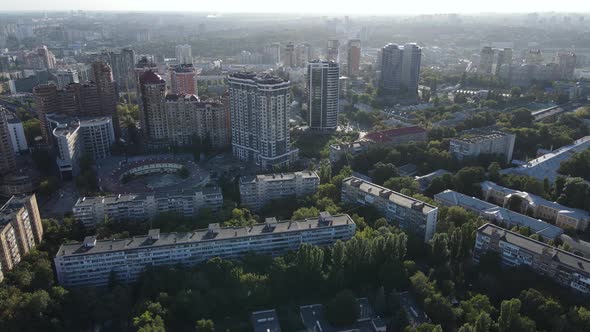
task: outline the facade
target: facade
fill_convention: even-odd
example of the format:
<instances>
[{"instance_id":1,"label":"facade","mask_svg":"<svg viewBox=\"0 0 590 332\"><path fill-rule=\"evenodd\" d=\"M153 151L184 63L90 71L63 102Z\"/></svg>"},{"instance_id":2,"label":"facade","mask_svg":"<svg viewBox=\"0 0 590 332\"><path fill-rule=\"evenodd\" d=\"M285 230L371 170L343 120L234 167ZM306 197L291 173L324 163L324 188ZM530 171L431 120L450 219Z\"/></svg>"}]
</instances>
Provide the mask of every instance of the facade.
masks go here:
<instances>
[{"instance_id":1,"label":"facade","mask_svg":"<svg viewBox=\"0 0 590 332\"><path fill-rule=\"evenodd\" d=\"M560 71L560 78L563 79L569 80L573 79L577 60L576 54L572 52L564 52L562 53L558 53L557 58Z\"/></svg>"},{"instance_id":2,"label":"facade","mask_svg":"<svg viewBox=\"0 0 590 332\"><path fill-rule=\"evenodd\" d=\"M13 114L6 112L7 118L8 130L10 135L10 139L12 144L13 150L16 153L20 153L28 150L28 146L23 126L22 122L15 116Z\"/></svg>"},{"instance_id":3,"label":"facade","mask_svg":"<svg viewBox=\"0 0 590 332\"><path fill-rule=\"evenodd\" d=\"M401 84L402 71L403 53L403 49L398 46L399 45L389 43L381 49L381 75L380 84L383 89L390 92L394 92L399 91Z\"/></svg>"},{"instance_id":4,"label":"facade","mask_svg":"<svg viewBox=\"0 0 590 332\"><path fill-rule=\"evenodd\" d=\"M290 83L274 76L243 72L230 75L228 79L232 135L232 145L233 155L240 160L251 162L263 169L268 169L286 167L297 159L298 150L291 148L289 129Z\"/></svg>"},{"instance_id":5,"label":"facade","mask_svg":"<svg viewBox=\"0 0 590 332\"><path fill-rule=\"evenodd\" d=\"M520 203L516 211L525 214L530 214L537 218L548 221L563 229L574 229L578 231L585 231L590 223L590 213L584 210L566 207L558 203L547 200L537 195L500 186L493 182L489 181L481 182L482 197L486 200L503 207L511 207L511 200L517 199Z\"/></svg>"},{"instance_id":6,"label":"facade","mask_svg":"<svg viewBox=\"0 0 590 332\"><path fill-rule=\"evenodd\" d=\"M3 278L3 273L12 269L21 261L23 257L33 249L36 245L40 243L43 237L43 229L35 195L27 196L12 196L0 209L0 282Z\"/></svg>"},{"instance_id":7,"label":"facade","mask_svg":"<svg viewBox=\"0 0 590 332\"><path fill-rule=\"evenodd\" d=\"M8 122L8 111L0 107L0 175L8 173L16 169L16 161L11 140Z\"/></svg>"},{"instance_id":8,"label":"facade","mask_svg":"<svg viewBox=\"0 0 590 332\"><path fill-rule=\"evenodd\" d=\"M380 144L389 144L396 145L410 142L414 141L419 142L427 142L427 131L419 126L412 126L410 127L405 127L372 132L364 136L364 140L369 140L375 143Z\"/></svg>"},{"instance_id":9,"label":"facade","mask_svg":"<svg viewBox=\"0 0 590 332\"><path fill-rule=\"evenodd\" d=\"M288 42L285 46L284 56L282 57L283 65L284 67L288 68L292 68L296 67L296 59L295 46L292 42Z\"/></svg>"},{"instance_id":10,"label":"facade","mask_svg":"<svg viewBox=\"0 0 590 332\"><path fill-rule=\"evenodd\" d=\"M65 287L84 286L106 286L112 274L121 282L134 282L147 267L179 264L187 266L196 265L215 257L226 259L234 259L250 252L266 255L277 256L299 248L304 243L321 246L330 245L339 240L346 241L354 235L356 226L351 218L347 215L332 216L324 212L319 217L296 221L278 221L274 218L267 218L265 223L244 227L219 227L219 224L210 224L209 228L186 233L174 233L160 234L159 230L150 230L147 236L138 236L128 239L97 241L96 237L87 237L83 243L63 244L54 259L58 282Z\"/></svg>"},{"instance_id":11,"label":"facade","mask_svg":"<svg viewBox=\"0 0 590 332\"><path fill-rule=\"evenodd\" d=\"M192 58L192 50L190 45L186 44L182 45L177 45L175 48L175 52L176 58L179 64L191 64L193 63Z\"/></svg>"},{"instance_id":12,"label":"facade","mask_svg":"<svg viewBox=\"0 0 590 332\"><path fill-rule=\"evenodd\" d=\"M119 89L128 93L131 91L135 91L136 87L136 79L134 70L135 64L135 53L133 49L125 48L115 52L109 52L107 56L110 67L111 65L114 81L118 84Z\"/></svg>"},{"instance_id":13,"label":"facade","mask_svg":"<svg viewBox=\"0 0 590 332\"><path fill-rule=\"evenodd\" d=\"M435 201L445 206L458 206L474 213L489 221L505 225L506 227L511 228L516 226L520 228L528 228L534 234L538 234L546 240L553 240L563 234L563 229L538 219L533 218L481 200L450 190L446 190L433 196Z\"/></svg>"},{"instance_id":14,"label":"facade","mask_svg":"<svg viewBox=\"0 0 590 332\"><path fill-rule=\"evenodd\" d=\"M343 180L341 197L343 203L354 205L370 205L376 208L391 223L397 223L401 229L409 233L415 234L424 239L424 243L430 241L434 234L436 229L438 211L437 207L370 182L356 177L350 177Z\"/></svg>"},{"instance_id":15,"label":"facade","mask_svg":"<svg viewBox=\"0 0 590 332\"><path fill-rule=\"evenodd\" d=\"M202 208L207 208L216 213L221 209L223 202L223 196L219 187L206 187L201 190L191 190L168 192L160 192L144 194L130 194L110 196L83 197L78 199L72 210L75 218L83 223L86 228L94 228L99 224L105 221L105 217L113 221L131 220L146 221L155 218L158 214L172 212L187 217L196 217Z\"/></svg>"},{"instance_id":16,"label":"facade","mask_svg":"<svg viewBox=\"0 0 590 332\"><path fill-rule=\"evenodd\" d=\"M420 73L421 60L422 54L422 49L418 45L413 43L404 44L402 65L401 80L401 84L408 93L412 95L417 95L418 91L418 85Z\"/></svg>"},{"instance_id":17,"label":"facade","mask_svg":"<svg viewBox=\"0 0 590 332\"><path fill-rule=\"evenodd\" d=\"M241 204L253 210L258 210L262 208L273 200L283 199L306 196L315 193L319 185L320 180L318 175L314 172L310 171L304 171L292 173L279 173L251 176L244 176L240 177L239 186L241 200Z\"/></svg>"},{"instance_id":18,"label":"facade","mask_svg":"<svg viewBox=\"0 0 590 332\"><path fill-rule=\"evenodd\" d=\"M307 74L307 87L309 99L308 105L309 115L309 126L311 130L329 131L336 130L338 123L339 99L339 84L340 72L338 63L328 61L313 61L308 63Z\"/></svg>"},{"instance_id":19,"label":"facade","mask_svg":"<svg viewBox=\"0 0 590 332\"><path fill-rule=\"evenodd\" d=\"M462 137L451 139L450 144L449 151L456 159L461 160L475 158L482 154L497 155L504 155L506 163L509 163L512 159L516 135L494 130L478 130L464 131Z\"/></svg>"},{"instance_id":20,"label":"facade","mask_svg":"<svg viewBox=\"0 0 590 332\"><path fill-rule=\"evenodd\" d=\"M182 64L171 67L169 72L171 93L176 94L186 94L197 95L197 85L196 74L195 69L192 64Z\"/></svg>"},{"instance_id":21,"label":"facade","mask_svg":"<svg viewBox=\"0 0 590 332\"><path fill-rule=\"evenodd\" d=\"M486 46L482 48L480 55L480 60L477 72L486 75L490 75L492 74L494 58L494 51L491 46Z\"/></svg>"},{"instance_id":22,"label":"facade","mask_svg":"<svg viewBox=\"0 0 590 332\"><path fill-rule=\"evenodd\" d=\"M72 178L78 175L79 169L78 160L83 156L83 149L79 123L78 121L74 120L70 122L60 123L52 130L54 144L56 148L56 161L61 178Z\"/></svg>"},{"instance_id":23,"label":"facade","mask_svg":"<svg viewBox=\"0 0 590 332\"><path fill-rule=\"evenodd\" d=\"M170 142L182 146L190 145L196 134L202 140L209 140L213 148L220 148L229 146L230 142L230 121L227 107L219 100L201 100L195 95L179 94L181 95L168 94L165 99L165 103L164 107L165 113L162 119L164 131L164 138Z\"/></svg>"},{"instance_id":24,"label":"facade","mask_svg":"<svg viewBox=\"0 0 590 332\"><path fill-rule=\"evenodd\" d=\"M351 77L355 77L359 75L360 69L361 47L361 41L357 39L349 40L348 45L348 53L347 62L348 70L347 75Z\"/></svg>"},{"instance_id":25,"label":"facade","mask_svg":"<svg viewBox=\"0 0 590 332\"><path fill-rule=\"evenodd\" d=\"M489 252L498 253L503 264L510 267L521 266L526 266L535 272L551 279L563 286L587 295L590 291L590 260L535 240L492 224L485 224L478 229L473 254L473 259L477 263L483 255Z\"/></svg>"}]
</instances>

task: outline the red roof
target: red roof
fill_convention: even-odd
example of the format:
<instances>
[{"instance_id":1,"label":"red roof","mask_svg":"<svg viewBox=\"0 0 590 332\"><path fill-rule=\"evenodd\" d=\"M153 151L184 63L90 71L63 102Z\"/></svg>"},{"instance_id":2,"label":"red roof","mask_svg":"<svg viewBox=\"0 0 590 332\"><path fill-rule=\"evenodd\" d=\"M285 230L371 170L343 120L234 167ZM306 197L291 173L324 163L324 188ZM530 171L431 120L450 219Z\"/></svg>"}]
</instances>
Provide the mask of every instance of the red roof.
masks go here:
<instances>
[{"instance_id":1,"label":"red roof","mask_svg":"<svg viewBox=\"0 0 590 332\"><path fill-rule=\"evenodd\" d=\"M148 70L142 74L139 79L141 84L158 84L165 83L165 82L161 77L161 76L151 70Z\"/></svg>"},{"instance_id":2,"label":"red roof","mask_svg":"<svg viewBox=\"0 0 590 332\"><path fill-rule=\"evenodd\" d=\"M385 143L393 140L397 137L416 134L421 133L427 132L422 128L418 126L410 126L412 127L407 127L391 129L369 133L363 138L365 138L373 141L377 143Z\"/></svg>"}]
</instances>

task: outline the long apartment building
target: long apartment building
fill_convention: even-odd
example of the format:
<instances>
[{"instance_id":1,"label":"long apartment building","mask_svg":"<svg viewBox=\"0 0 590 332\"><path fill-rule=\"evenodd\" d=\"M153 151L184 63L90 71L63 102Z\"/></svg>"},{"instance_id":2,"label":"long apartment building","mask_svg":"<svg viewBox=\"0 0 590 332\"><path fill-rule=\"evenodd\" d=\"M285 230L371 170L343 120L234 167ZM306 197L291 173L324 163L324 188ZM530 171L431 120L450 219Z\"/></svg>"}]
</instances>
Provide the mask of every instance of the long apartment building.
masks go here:
<instances>
[{"instance_id":1,"label":"long apartment building","mask_svg":"<svg viewBox=\"0 0 590 332\"><path fill-rule=\"evenodd\" d=\"M212 258L234 259L250 252L275 256L297 249L304 243L321 246L330 245L339 240L348 240L354 235L356 226L351 218L346 214L333 216L323 211L319 217L295 221L278 221L274 218L267 218L265 223L242 227L221 227L217 224L210 224L209 228L186 233L174 233L160 234L158 230L150 230L147 236L140 236L124 239L99 241L93 236L86 238L83 243L64 244L60 247L54 260L58 282L64 286L103 286L108 284L110 276L113 272L117 280L125 282L134 282L147 267L179 264L190 266L204 262Z\"/></svg>"},{"instance_id":2,"label":"long apartment building","mask_svg":"<svg viewBox=\"0 0 590 332\"><path fill-rule=\"evenodd\" d=\"M475 262L479 262L481 256L489 252L495 252L499 254L503 264L507 266L526 266L534 271L551 279L564 286L585 294L590 293L590 260L519 234L489 223L480 227L477 231L473 257Z\"/></svg>"},{"instance_id":3,"label":"long apartment building","mask_svg":"<svg viewBox=\"0 0 590 332\"><path fill-rule=\"evenodd\" d=\"M197 190L190 190L167 192L160 192L144 194L132 194L105 196L87 197L79 198L72 209L74 217L83 223L86 228L94 228L106 218L116 221L127 220L143 221L152 219L161 213L172 212L187 217L195 217L202 208L207 208L214 212L219 211L223 204L223 197L220 187L207 187Z\"/></svg>"},{"instance_id":4,"label":"long apartment building","mask_svg":"<svg viewBox=\"0 0 590 332\"><path fill-rule=\"evenodd\" d=\"M585 231L590 223L590 213L584 210L572 208L548 200L533 194L504 187L490 181L481 182L482 197L486 200L501 206L506 207L510 206L510 201L517 198L520 202L517 212L526 214L530 213L536 218L542 219L550 222L561 228L568 228L580 231Z\"/></svg>"},{"instance_id":5,"label":"long apartment building","mask_svg":"<svg viewBox=\"0 0 590 332\"><path fill-rule=\"evenodd\" d=\"M533 218L510 210L487 202L479 199L462 194L452 190L446 190L433 196L435 201L445 206L459 206L480 216L489 221L502 224L509 228L516 226L520 228L524 227L529 228L532 233L537 234L547 240L552 240L563 234L563 229L538 219Z\"/></svg>"},{"instance_id":6,"label":"long apartment building","mask_svg":"<svg viewBox=\"0 0 590 332\"><path fill-rule=\"evenodd\" d=\"M12 196L0 209L0 282L3 278L3 273L12 269L20 262L25 255L31 251L35 246L41 242L43 235L43 229L35 195L27 196Z\"/></svg>"},{"instance_id":7,"label":"long apartment building","mask_svg":"<svg viewBox=\"0 0 590 332\"><path fill-rule=\"evenodd\" d=\"M449 152L456 158L460 160L475 158L482 154L495 155L503 155L506 163L511 162L516 138L516 134L510 134L495 130L481 129L474 129L462 133L461 137L451 139L450 142Z\"/></svg>"},{"instance_id":8,"label":"long apartment building","mask_svg":"<svg viewBox=\"0 0 590 332\"><path fill-rule=\"evenodd\" d=\"M427 242L432 238L435 232L436 228L438 213L438 208L434 206L424 202L356 177L350 177L343 180L341 197L343 202L347 204L354 204L369 205L375 207L391 223L398 223L400 228L404 231L418 235Z\"/></svg>"},{"instance_id":9,"label":"long apartment building","mask_svg":"<svg viewBox=\"0 0 590 332\"><path fill-rule=\"evenodd\" d=\"M303 172L285 173L277 173L252 176L244 176L240 177L239 186L241 200L241 204L253 210L258 210L262 208L273 200L284 199L295 197L300 197L313 194L319 186L320 182L319 176L314 171L301 171Z\"/></svg>"}]
</instances>

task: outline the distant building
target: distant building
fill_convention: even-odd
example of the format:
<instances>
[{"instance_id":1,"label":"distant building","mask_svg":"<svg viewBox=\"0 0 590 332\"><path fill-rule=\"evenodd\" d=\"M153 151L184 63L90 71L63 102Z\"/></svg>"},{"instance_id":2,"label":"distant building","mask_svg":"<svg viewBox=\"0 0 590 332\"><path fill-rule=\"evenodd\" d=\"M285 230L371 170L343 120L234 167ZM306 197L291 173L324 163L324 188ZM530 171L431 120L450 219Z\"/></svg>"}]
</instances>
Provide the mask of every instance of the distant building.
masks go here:
<instances>
[{"instance_id":1,"label":"distant building","mask_svg":"<svg viewBox=\"0 0 590 332\"><path fill-rule=\"evenodd\" d=\"M192 49L190 45L186 44L182 45L177 45L175 48L175 52L176 58L179 64L191 64L193 63L192 54Z\"/></svg>"},{"instance_id":2,"label":"distant building","mask_svg":"<svg viewBox=\"0 0 590 332\"><path fill-rule=\"evenodd\" d=\"M357 39L349 40L348 45L348 57L347 61L348 71L346 74L349 76L354 77L358 76L360 71L361 46L361 41Z\"/></svg>"},{"instance_id":3,"label":"distant building","mask_svg":"<svg viewBox=\"0 0 590 332\"><path fill-rule=\"evenodd\" d=\"M308 63L307 74L307 87L309 99L308 105L309 115L308 125L312 130L327 131L331 131L336 130L338 123L339 99L339 84L340 72L338 63L327 61L313 61Z\"/></svg>"},{"instance_id":4,"label":"distant building","mask_svg":"<svg viewBox=\"0 0 590 332\"><path fill-rule=\"evenodd\" d=\"M79 83L79 79L77 71L69 69L67 70L59 70L54 74L57 79L57 85L58 89L63 89L68 85L71 83Z\"/></svg>"},{"instance_id":5,"label":"distant building","mask_svg":"<svg viewBox=\"0 0 590 332\"><path fill-rule=\"evenodd\" d=\"M179 94L183 93L188 94L197 95L197 86L196 73L194 68L192 64L183 64L177 65L171 67L169 72L171 92L174 94Z\"/></svg>"},{"instance_id":6,"label":"distant building","mask_svg":"<svg viewBox=\"0 0 590 332\"><path fill-rule=\"evenodd\" d=\"M552 202L541 197L533 194L504 187L490 181L481 182L482 195L484 199L504 207L509 207L511 199L518 199L521 203L516 212L527 214L531 213L535 218L539 218L550 222L563 229L574 229L580 231L585 231L590 223L590 213L584 210L567 207L555 202Z\"/></svg>"},{"instance_id":7,"label":"distant building","mask_svg":"<svg viewBox=\"0 0 590 332\"><path fill-rule=\"evenodd\" d=\"M340 44L338 40L328 40L327 47L327 53L326 60L331 61L338 63L339 61L339 50Z\"/></svg>"},{"instance_id":8,"label":"distant building","mask_svg":"<svg viewBox=\"0 0 590 332\"><path fill-rule=\"evenodd\" d=\"M389 43L381 49L381 65L380 63L381 73L380 84L382 89L391 92L398 92L401 86L403 55L403 49L397 45Z\"/></svg>"},{"instance_id":9,"label":"distant building","mask_svg":"<svg viewBox=\"0 0 590 332\"><path fill-rule=\"evenodd\" d=\"M107 196L83 197L78 199L72 210L74 218L82 222L86 228L95 228L107 218L112 221L122 221L126 220L141 221L147 221L155 218L158 214L171 212L176 213L184 217L196 217L201 209L206 208L216 213L221 209L223 202L223 197L219 187L206 187L199 190L188 190L168 192L160 192L141 194L130 194Z\"/></svg>"},{"instance_id":10,"label":"distant building","mask_svg":"<svg viewBox=\"0 0 590 332\"><path fill-rule=\"evenodd\" d=\"M320 180L318 175L314 172L310 171L303 171L292 173L279 173L251 176L241 176L239 182L239 187L241 200L241 204L255 211L262 208L273 200L283 199L306 196L315 193L319 185Z\"/></svg>"},{"instance_id":11,"label":"distant building","mask_svg":"<svg viewBox=\"0 0 590 332\"><path fill-rule=\"evenodd\" d=\"M283 58L282 56L283 66L287 68L291 68L296 67L296 62L295 45L291 42L290 42L286 44L285 49L285 50Z\"/></svg>"},{"instance_id":12,"label":"distant building","mask_svg":"<svg viewBox=\"0 0 590 332\"><path fill-rule=\"evenodd\" d=\"M538 219L533 218L498 206L457 192L452 190L446 190L433 196L435 201L445 206L459 206L480 216L490 221L504 225L509 228L516 226L520 228L529 228L532 234L538 234L543 238L547 240L553 240L564 233L562 229Z\"/></svg>"},{"instance_id":13,"label":"distant building","mask_svg":"<svg viewBox=\"0 0 590 332\"><path fill-rule=\"evenodd\" d=\"M392 144L394 145L406 143L413 141L419 142L423 142L427 141L427 131L422 128L418 126L412 126L410 127L404 127L400 128L390 129L379 131L369 133L363 137L365 140L369 140L374 142L378 144Z\"/></svg>"},{"instance_id":14,"label":"distant building","mask_svg":"<svg viewBox=\"0 0 590 332\"><path fill-rule=\"evenodd\" d=\"M354 204L369 205L375 207L391 223L399 223L399 227L403 230L409 233L415 234L421 238L426 242L430 241L435 232L436 228L438 212L438 208L432 205L367 181L354 177L350 177L343 180L342 187L342 202L346 204Z\"/></svg>"},{"instance_id":15,"label":"distant building","mask_svg":"<svg viewBox=\"0 0 590 332\"><path fill-rule=\"evenodd\" d=\"M23 126L22 122L15 116L13 114L7 113L7 118L8 130L10 134L10 137L14 153L20 153L28 150L28 146Z\"/></svg>"},{"instance_id":16,"label":"distant building","mask_svg":"<svg viewBox=\"0 0 590 332\"><path fill-rule=\"evenodd\" d=\"M12 144L10 131L8 121L8 111L3 108L0 108L0 175L8 173L16 169L16 161Z\"/></svg>"},{"instance_id":17,"label":"distant building","mask_svg":"<svg viewBox=\"0 0 590 332\"><path fill-rule=\"evenodd\" d=\"M43 235L43 229L35 195L28 196L12 196L0 209L0 282L3 278L3 273L12 270L22 259L27 254L37 245L42 241Z\"/></svg>"},{"instance_id":18,"label":"distant building","mask_svg":"<svg viewBox=\"0 0 590 332\"><path fill-rule=\"evenodd\" d=\"M295 221L278 221L274 218L267 218L264 223L246 227L221 227L217 224L210 224L209 228L185 233L161 233L156 229L150 230L147 236L136 236L132 238L112 240L97 240L95 236L89 236L81 243L62 244L54 259L58 283L64 287L84 286L106 286L113 275L120 282L133 282L142 274L146 267L172 265L194 266L215 257L226 259L235 259L252 252L264 255L278 256L297 249L304 243L320 246L330 245L339 240L344 241L354 237L356 226L353 220L347 215L332 216L328 213L322 212L319 217Z\"/></svg>"},{"instance_id":19,"label":"distant building","mask_svg":"<svg viewBox=\"0 0 590 332\"><path fill-rule=\"evenodd\" d=\"M135 91L137 83L135 75L135 53L133 49L125 48L118 51L107 53L108 62L112 69L114 82L116 82L121 92L128 92Z\"/></svg>"},{"instance_id":20,"label":"distant building","mask_svg":"<svg viewBox=\"0 0 590 332\"><path fill-rule=\"evenodd\" d=\"M140 73L139 82L139 114L140 124L143 135L152 140L158 140L166 138L164 122L166 87L166 82L159 74L150 69Z\"/></svg>"},{"instance_id":21,"label":"distant building","mask_svg":"<svg viewBox=\"0 0 590 332\"><path fill-rule=\"evenodd\" d=\"M416 44L409 43L404 45L403 52L402 68L401 77L401 85L409 94L413 95L417 95L418 91L418 85L420 74L422 51L422 49Z\"/></svg>"},{"instance_id":22,"label":"distant building","mask_svg":"<svg viewBox=\"0 0 590 332\"><path fill-rule=\"evenodd\" d=\"M588 294L590 290L590 260L535 240L492 224L485 224L477 230L475 246L473 252L473 258L475 262L479 262L482 256L489 252L498 253L503 264L510 267L521 266L526 266L535 272L551 279L565 287L570 288L583 294Z\"/></svg>"},{"instance_id":23,"label":"distant building","mask_svg":"<svg viewBox=\"0 0 590 332\"><path fill-rule=\"evenodd\" d=\"M480 59L478 69L478 73L480 73L486 75L491 75L492 73L493 66L494 60L494 51L491 46L486 46L482 48L480 55Z\"/></svg>"},{"instance_id":24,"label":"distant building","mask_svg":"<svg viewBox=\"0 0 590 332\"><path fill-rule=\"evenodd\" d=\"M228 80L232 135L232 145L233 155L240 160L251 162L263 169L281 168L289 165L297 159L298 150L291 148L289 128L290 86L290 82L274 76L253 74L253 73L242 72L229 75Z\"/></svg>"},{"instance_id":25,"label":"distant building","mask_svg":"<svg viewBox=\"0 0 590 332\"><path fill-rule=\"evenodd\" d=\"M516 135L495 130L477 129L475 130L465 131L460 138L454 138L450 140L449 152L456 158L460 160L475 158L482 154L495 155L501 155L505 157L505 162L509 163L512 159Z\"/></svg>"},{"instance_id":26,"label":"distant building","mask_svg":"<svg viewBox=\"0 0 590 332\"><path fill-rule=\"evenodd\" d=\"M373 143L373 142L369 140L362 139L352 142L344 142L330 145L329 158L332 163L336 163L343 157L347 154L354 156L368 150Z\"/></svg>"},{"instance_id":27,"label":"distant building","mask_svg":"<svg viewBox=\"0 0 590 332\"><path fill-rule=\"evenodd\" d=\"M562 79L569 80L573 79L576 66L577 62L577 58L575 53L571 52L564 52L562 53L558 53L557 58L560 71L560 78Z\"/></svg>"}]
</instances>

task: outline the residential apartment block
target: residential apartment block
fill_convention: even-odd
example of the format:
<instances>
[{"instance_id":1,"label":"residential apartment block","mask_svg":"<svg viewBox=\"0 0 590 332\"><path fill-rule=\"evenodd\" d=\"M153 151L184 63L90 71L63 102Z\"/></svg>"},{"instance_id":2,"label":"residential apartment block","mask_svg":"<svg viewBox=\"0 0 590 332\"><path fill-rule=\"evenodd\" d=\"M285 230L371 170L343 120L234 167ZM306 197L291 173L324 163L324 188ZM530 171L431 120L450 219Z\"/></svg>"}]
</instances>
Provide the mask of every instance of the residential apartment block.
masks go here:
<instances>
[{"instance_id":1,"label":"residential apartment block","mask_svg":"<svg viewBox=\"0 0 590 332\"><path fill-rule=\"evenodd\" d=\"M320 183L319 175L312 171L301 171L303 172L285 173L278 173L250 176L244 176L240 177L239 186L241 200L241 204L253 210L259 210L267 204L274 200L305 196L315 193Z\"/></svg>"},{"instance_id":2,"label":"residential apartment block","mask_svg":"<svg viewBox=\"0 0 590 332\"><path fill-rule=\"evenodd\" d=\"M409 126L411 127L406 127L391 129L368 133L363 139L372 141L375 143L387 144L391 144L395 145L400 144L407 143L412 141L425 142L427 141L427 131L419 126Z\"/></svg>"},{"instance_id":3,"label":"residential apartment block","mask_svg":"<svg viewBox=\"0 0 590 332\"><path fill-rule=\"evenodd\" d=\"M343 180L342 189L342 202L349 204L371 205L381 212L390 223L398 223L400 228L407 232L416 234L422 238L426 242L430 241L436 230L438 211L437 207L370 182L356 177L350 177Z\"/></svg>"},{"instance_id":4,"label":"residential apartment block","mask_svg":"<svg viewBox=\"0 0 590 332\"><path fill-rule=\"evenodd\" d=\"M105 218L116 221L129 220L145 221L155 218L159 213L172 212L187 217L195 217L202 208L207 208L215 212L221 209L223 202L222 193L220 187L206 187L198 190L190 190L141 194L131 194L107 196L85 197L79 198L72 209L74 217L83 223L86 228L94 228L100 223L104 222Z\"/></svg>"},{"instance_id":5,"label":"residential apartment block","mask_svg":"<svg viewBox=\"0 0 590 332\"><path fill-rule=\"evenodd\" d=\"M479 262L481 256L488 252L495 252L499 254L504 265L509 266L526 266L534 271L551 279L564 286L585 294L590 293L590 260L551 246L492 224L484 224L477 231L473 257L475 262Z\"/></svg>"},{"instance_id":6,"label":"residential apartment block","mask_svg":"<svg viewBox=\"0 0 590 332\"><path fill-rule=\"evenodd\" d=\"M330 245L339 240L348 240L354 235L356 226L351 218L347 215L332 216L328 213L322 212L319 217L295 221L278 221L274 218L267 218L264 223L243 227L221 227L217 224L210 224L209 228L186 233L172 233L162 234L156 229L150 230L147 236L137 236L132 238L112 240L98 240L93 236L87 237L83 243L64 244L60 247L54 260L58 282L64 286L104 286L108 284L111 274L115 274L116 279L123 282L134 282L147 267L178 264L190 266L205 262L212 258L234 259L250 252L275 256L297 249L304 243L321 246Z\"/></svg>"},{"instance_id":7,"label":"residential apartment block","mask_svg":"<svg viewBox=\"0 0 590 332\"><path fill-rule=\"evenodd\" d=\"M561 228L568 228L580 231L585 231L590 223L590 213L584 210L566 207L558 203L547 200L541 197L527 192L519 191L504 187L490 181L481 182L482 195L484 199L504 207L510 206L509 202L514 199L518 199L520 202L517 212L525 214L530 214L537 218L545 220L550 222Z\"/></svg>"},{"instance_id":8,"label":"residential apartment block","mask_svg":"<svg viewBox=\"0 0 590 332\"><path fill-rule=\"evenodd\" d=\"M18 264L27 253L42 241L43 233L43 229L35 195L27 196L12 196L0 209L0 282L3 278L3 273L12 269Z\"/></svg>"},{"instance_id":9,"label":"residential apartment block","mask_svg":"<svg viewBox=\"0 0 590 332\"><path fill-rule=\"evenodd\" d=\"M515 143L516 135L495 130L477 129L463 132L462 137L451 139L450 144L449 151L453 156L459 160L475 158L482 154L497 155L501 155L505 157L505 162L511 162Z\"/></svg>"},{"instance_id":10,"label":"residential apartment block","mask_svg":"<svg viewBox=\"0 0 590 332\"><path fill-rule=\"evenodd\" d=\"M510 210L481 200L476 198L465 195L452 190L446 190L433 196L435 201L446 206L459 206L480 216L487 220L504 225L509 228L516 226L529 228L533 234L538 234L546 240L552 240L563 234L563 230L556 226L548 223Z\"/></svg>"}]
</instances>

